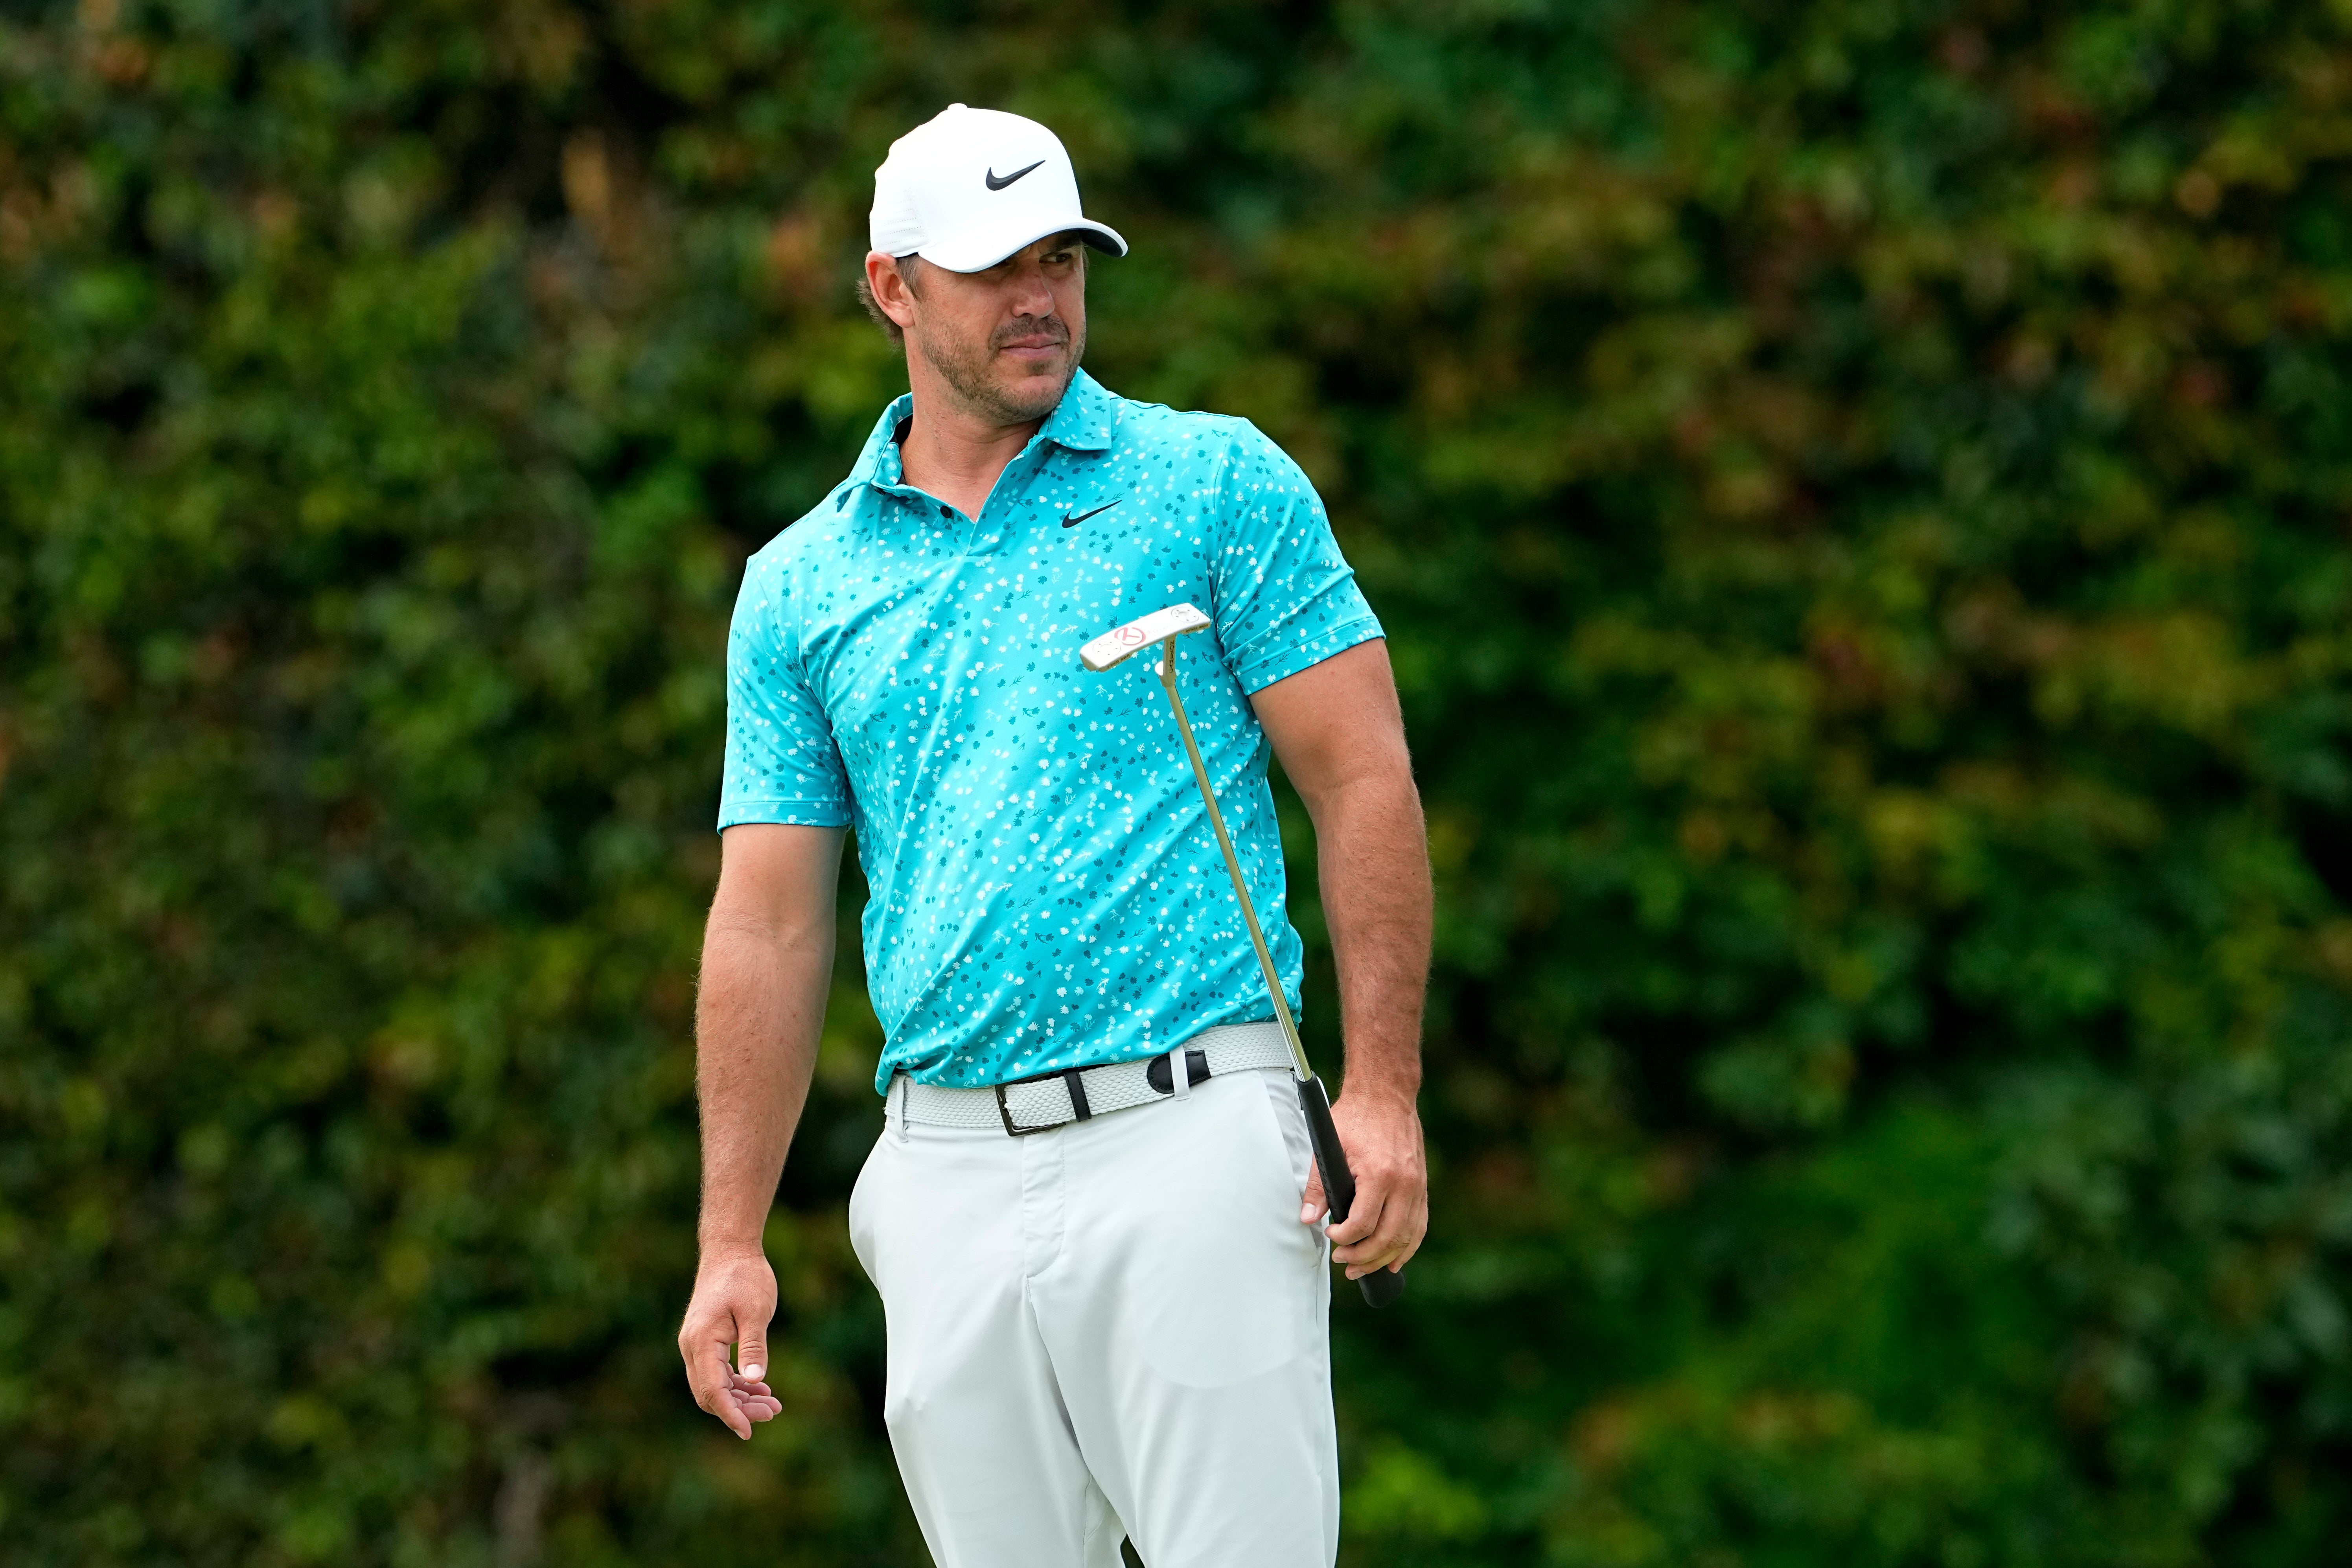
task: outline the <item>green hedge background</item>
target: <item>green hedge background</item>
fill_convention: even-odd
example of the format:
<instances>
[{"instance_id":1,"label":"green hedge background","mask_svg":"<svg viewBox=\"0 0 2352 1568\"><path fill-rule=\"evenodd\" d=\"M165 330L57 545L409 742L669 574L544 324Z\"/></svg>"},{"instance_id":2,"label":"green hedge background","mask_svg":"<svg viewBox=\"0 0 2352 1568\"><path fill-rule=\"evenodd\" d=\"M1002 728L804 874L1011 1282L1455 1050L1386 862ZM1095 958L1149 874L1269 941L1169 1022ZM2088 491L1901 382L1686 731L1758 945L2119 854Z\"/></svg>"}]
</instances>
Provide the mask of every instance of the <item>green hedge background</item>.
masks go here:
<instances>
[{"instance_id":1,"label":"green hedge background","mask_svg":"<svg viewBox=\"0 0 2352 1568\"><path fill-rule=\"evenodd\" d=\"M689 1405L671 1341L691 1274L693 964L713 872L723 626L742 559L834 481L904 370L851 302L873 167L894 135L955 99L1046 119L1135 254L1095 271L1093 369L1123 393L1253 416L1306 463L1391 634L1432 825L1441 915L1427 1056L1436 1224L1403 1309L1335 1308L1350 1563L1590 1568L2332 1563L2352 1521L2352 6L2260 0L1180 0L1076 7L1007 0L6 0L0 4L0 1553L12 1564L893 1564L922 1562L877 1426L881 1319L843 1237L842 1204L872 1130L875 1026L847 942L816 1095L768 1237L782 1280L782 1420L739 1446ZM1339 1050L1303 816L1291 809L1316 1049Z\"/></svg>"}]
</instances>

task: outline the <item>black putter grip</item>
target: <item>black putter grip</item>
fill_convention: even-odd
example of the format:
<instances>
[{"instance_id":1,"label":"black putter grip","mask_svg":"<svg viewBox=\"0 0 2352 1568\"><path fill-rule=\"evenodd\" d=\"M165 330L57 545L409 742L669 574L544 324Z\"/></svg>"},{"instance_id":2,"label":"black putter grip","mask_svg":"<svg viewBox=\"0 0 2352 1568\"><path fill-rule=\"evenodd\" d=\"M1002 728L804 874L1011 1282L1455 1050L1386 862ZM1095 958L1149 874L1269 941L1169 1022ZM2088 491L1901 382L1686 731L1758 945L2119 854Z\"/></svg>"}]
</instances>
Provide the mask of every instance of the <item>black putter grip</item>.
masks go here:
<instances>
[{"instance_id":1,"label":"black putter grip","mask_svg":"<svg viewBox=\"0 0 2352 1568\"><path fill-rule=\"evenodd\" d=\"M1355 1183L1334 1122L1328 1095L1318 1078L1295 1079L1303 1112L1307 1122L1315 1160L1322 1177L1330 1221L1335 1224L1347 1219L1356 1194ZM1368 1304L1376 1309L1389 1305L1401 1296L1404 1285L1400 1268L1391 1268L1363 1275L1358 1281Z\"/></svg>"}]
</instances>

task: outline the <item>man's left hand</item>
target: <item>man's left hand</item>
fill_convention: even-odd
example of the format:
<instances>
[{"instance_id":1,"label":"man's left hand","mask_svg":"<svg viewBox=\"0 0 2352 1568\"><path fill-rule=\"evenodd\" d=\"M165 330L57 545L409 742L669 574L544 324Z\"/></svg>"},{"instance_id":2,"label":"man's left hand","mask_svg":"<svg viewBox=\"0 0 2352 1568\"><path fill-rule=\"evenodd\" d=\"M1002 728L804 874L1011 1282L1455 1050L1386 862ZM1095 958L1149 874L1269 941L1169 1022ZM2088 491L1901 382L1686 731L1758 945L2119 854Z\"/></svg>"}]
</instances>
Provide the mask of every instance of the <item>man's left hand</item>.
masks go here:
<instances>
[{"instance_id":1,"label":"man's left hand","mask_svg":"<svg viewBox=\"0 0 2352 1568\"><path fill-rule=\"evenodd\" d=\"M1351 1280L1381 1268L1401 1267L1415 1254L1425 1234L1428 1215L1427 1178L1423 1141L1416 1110L1412 1100L1345 1093L1332 1107L1334 1120L1358 1192L1348 1219L1328 1228L1334 1257ZM1318 1170L1310 1174L1300 1215L1302 1224L1318 1224L1328 1207Z\"/></svg>"}]
</instances>

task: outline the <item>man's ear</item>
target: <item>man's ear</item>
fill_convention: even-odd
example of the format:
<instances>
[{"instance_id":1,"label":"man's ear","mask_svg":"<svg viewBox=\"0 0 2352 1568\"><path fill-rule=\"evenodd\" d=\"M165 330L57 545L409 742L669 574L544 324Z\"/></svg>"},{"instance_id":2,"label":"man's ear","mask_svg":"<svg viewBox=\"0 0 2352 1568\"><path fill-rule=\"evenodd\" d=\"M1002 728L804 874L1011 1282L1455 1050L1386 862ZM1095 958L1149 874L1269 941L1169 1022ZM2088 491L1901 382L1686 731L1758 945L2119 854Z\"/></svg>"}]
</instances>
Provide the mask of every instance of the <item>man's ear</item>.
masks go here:
<instances>
[{"instance_id":1,"label":"man's ear","mask_svg":"<svg viewBox=\"0 0 2352 1568\"><path fill-rule=\"evenodd\" d=\"M897 258L883 250L869 251L866 258L866 271L869 293L877 309L902 331L912 324L915 313L914 290L910 280L902 271Z\"/></svg>"}]
</instances>

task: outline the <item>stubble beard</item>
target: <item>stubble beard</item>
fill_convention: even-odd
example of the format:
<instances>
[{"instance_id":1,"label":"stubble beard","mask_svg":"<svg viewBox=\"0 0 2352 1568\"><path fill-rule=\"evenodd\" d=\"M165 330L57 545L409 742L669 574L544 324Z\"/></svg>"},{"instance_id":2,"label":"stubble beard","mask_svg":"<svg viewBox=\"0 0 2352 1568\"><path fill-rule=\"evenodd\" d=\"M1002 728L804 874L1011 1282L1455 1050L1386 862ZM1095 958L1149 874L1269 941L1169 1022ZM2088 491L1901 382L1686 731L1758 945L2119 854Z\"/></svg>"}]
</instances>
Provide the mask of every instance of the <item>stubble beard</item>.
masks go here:
<instances>
[{"instance_id":1,"label":"stubble beard","mask_svg":"<svg viewBox=\"0 0 2352 1568\"><path fill-rule=\"evenodd\" d=\"M1086 341L1083 331L1073 336L1059 316L1043 319L1023 318L995 331L982 343L939 343L927 337L918 340L919 350L955 395L972 413L1003 425L1025 424L1044 418L1058 405L1083 355ZM1041 330L1058 330L1065 341L1063 360L1057 373L1013 378L1008 385L995 375L997 348L1012 338L1033 335Z\"/></svg>"}]
</instances>

